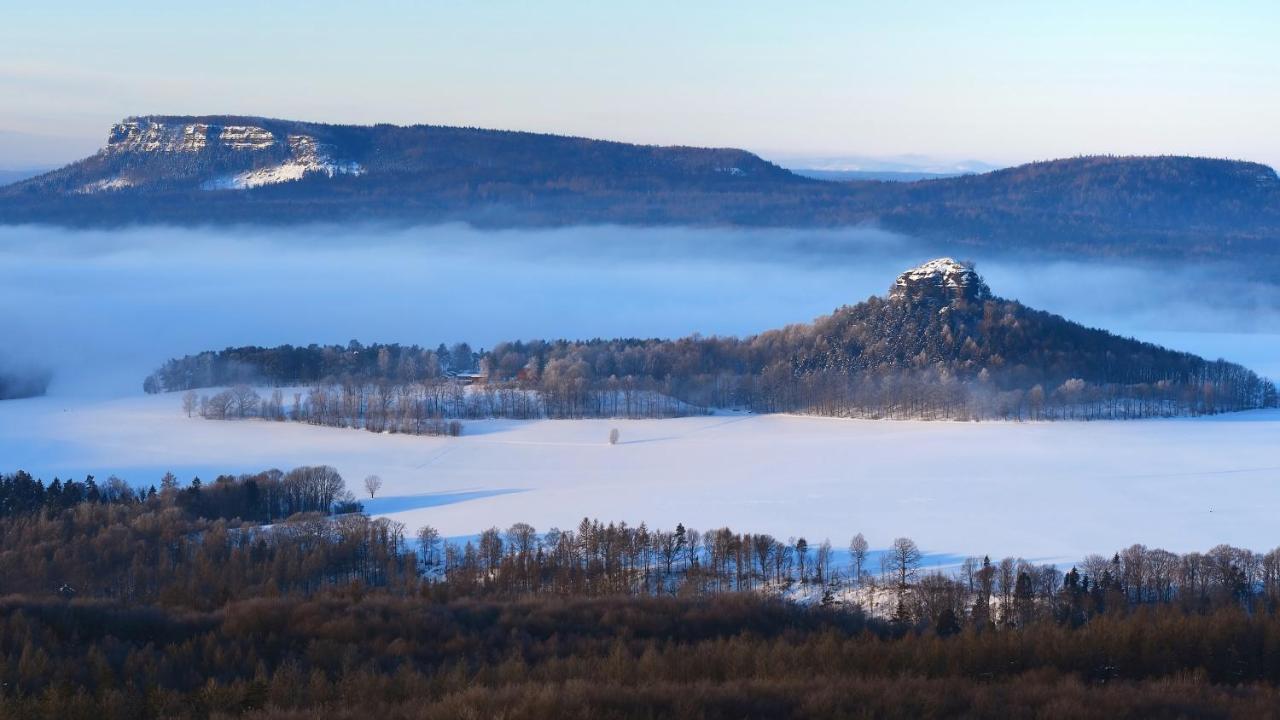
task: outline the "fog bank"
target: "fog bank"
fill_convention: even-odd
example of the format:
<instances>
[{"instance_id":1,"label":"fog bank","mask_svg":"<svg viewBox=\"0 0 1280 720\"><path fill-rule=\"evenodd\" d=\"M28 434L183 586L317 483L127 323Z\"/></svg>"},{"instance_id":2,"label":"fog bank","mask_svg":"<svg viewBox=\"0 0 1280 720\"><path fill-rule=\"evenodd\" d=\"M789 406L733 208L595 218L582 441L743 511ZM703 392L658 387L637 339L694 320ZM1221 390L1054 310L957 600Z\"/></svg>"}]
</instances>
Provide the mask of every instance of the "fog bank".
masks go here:
<instances>
[{"instance_id":1,"label":"fog bank","mask_svg":"<svg viewBox=\"0 0 1280 720\"><path fill-rule=\"evenodd\" d=\"M505 339L746 334L805 320L886 290L899 271L941 253L975 261L995 293L1092 325L1248 365L1273 377L1280 376L1280 287L1241 279L1229 268L1078 262L1030 262L923 244L878 230L817 231L594 227L548 230L483 231L450 225L407 229L351 227L193 229L151 228L120 231L73 231L40 227L0 227L0 334L7 339L0 362L53 369L53 395L120 395L138 392L142 378L167 357L233 345L295 343L396 342L429 345L460 340L484 347Z\"/></svg>"}]
</instances>

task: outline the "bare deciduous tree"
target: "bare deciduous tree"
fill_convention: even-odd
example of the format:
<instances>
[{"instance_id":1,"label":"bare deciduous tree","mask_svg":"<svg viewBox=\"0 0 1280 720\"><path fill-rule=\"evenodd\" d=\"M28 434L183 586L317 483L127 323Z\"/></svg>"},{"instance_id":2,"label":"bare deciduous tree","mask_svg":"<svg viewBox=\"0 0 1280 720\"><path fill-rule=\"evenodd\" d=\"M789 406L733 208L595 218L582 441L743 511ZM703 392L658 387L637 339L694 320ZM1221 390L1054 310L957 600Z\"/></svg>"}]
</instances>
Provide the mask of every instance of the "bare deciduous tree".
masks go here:
<instances>
[{"instance_id":1,"label":"bare deciduous tree","mask_svg":"<svg viewBox=\"0 0 1280 720\"><path fill-rule=\"evenodd\" d=\"M284 404L282 391L278 388L272 390L272 392L269 400L263 403L263 410L261 414L263 418L279 421L284 420Z\"/></svg>"},{"instance_id":2,"label":"bare deciduous tree","mask_svg":"<svg viewBox=\"0 0 1280 720\"><path fill-rule=\"evenodd\" d=\"M807 575L806 571L808 558L809 545L805 538L801 537L793 543L794 551L798 566L799 580L802 585L807 581Z\"/></svg>"},{"instance_id":3,"label":"bare deciduous tree","mask_svg":"<svg viewBox=\"0 0 1280 720\"><path fill-rule=\"evenodd\" d=\"M865 570L865 564L869 547L867 542L862 533L857 533L852 539L849 546L850 554L850 560L851 580L855 586L861 585Z\"/></svg>"},{"instance_id":4,"label":"bare deciduous tree","mask_svg":"<svg viewBox=\"0 0 1280 720\"><path fill-rule=\"evenodd\" d=\"M251 386L244 384L240 384L230 388L230 393L235 411L236 415L242 418L251 415L255 413L260 402L260 398L258 394Z\"/></svg>"},{"instance_id":5,"label":"bare deciduous tree","mask_svg":"<svg viewBox=\"0 0 1280 720\"><path fill-rule=\"evenodd\" d=\"M381 489L383 482L379 475L371 474L364 479L364 488L369 494L371 499L375 497L376 493Z\"/></svg>"},{"instance_id":6,"label":"bare deciduous tree","mask_svg":"<svg viewBox=\"0 0 1280 720\"><path fill-rule=\"evenodd\" d=\"M202 400L202 415L207 418L218 419L225 419L232 416L236 400L232 393L224 390L215 394L207 399L207 402Z\"/></svg>"},{"instance_id":7,"label":"bare deciduous tree","mask_svg":"<svg viewBox=\"0 0 1280 720\"><path fill-rule=\"evenodd\" d=\"M198 404L198 395L192 390L188 390L182 397L182 406L188 417L191 417L196 409Z\"/></svg>"},{"instance_id":8,"label":"bare deciduous tree","mask_svg":"<svg viewBox=\"0 0 1280 720\"><path fill-rule=\"evenodd\" d=\"M815 556L814 571L814 576L816 581L821 584L829 582L830 576L830 561L832 554L832 547L830 541L825 540L819 545Z\"/></svg>"},{"instance_id":9,"label":"bare deciduous tree","mask_svg":"<svg viewBox=\"0 0 1280 720\"><path fill-rule=\"evenodd\" d=\"M325 512L330 511L346 487L341 476L332 466L303 466L290 470L282 479L283 500L286 507L286 516L294 513L319 510Z\"/></svg>"},{"instance_id":10,"label":"bare deciduous tree","mask_svg":"<svg viewBox=\"0 0 1280 720\"><path fill-rule=\"evenodd\" d=\"M434 569L439 563L439 548L441 540L438 531L430 526L422 526L417 534L421 554L420 559L423 566L429 570Z\"/></svg>"},{"instance_id":11,"label":"bare deciduous tree","mask_svg":"<svg viewBox=\"0 0 1280 720\"><path fill-rule=\"evenodd\" d=\"M896 538L893 543L891 550L891 557L893 569L897 577L899 590L903 592L908 586L910 581L914 579L922 558L922 554L915 542L908 538Z\"/></svg>"}]
</instances>

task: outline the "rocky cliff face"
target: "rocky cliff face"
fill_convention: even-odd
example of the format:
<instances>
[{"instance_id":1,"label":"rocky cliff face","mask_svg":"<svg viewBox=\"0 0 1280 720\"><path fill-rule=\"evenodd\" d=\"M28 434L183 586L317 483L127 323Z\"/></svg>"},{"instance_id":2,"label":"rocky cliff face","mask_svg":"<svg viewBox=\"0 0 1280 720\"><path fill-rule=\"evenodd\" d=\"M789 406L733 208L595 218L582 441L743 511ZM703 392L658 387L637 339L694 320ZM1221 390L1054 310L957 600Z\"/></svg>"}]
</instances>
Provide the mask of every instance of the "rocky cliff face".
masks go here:
<instances>
[{"instance_id":1,"label":"rocky cliff face","mask_svg":"<svg viewBox=\"0 0 1280 720\"><path fill-rule=\"evenodd\" d=\"M213 146L235 151L259 151L269 149L276 145L277 139L273 133L265 128L248 125L213 125L206 123L175 123L143 118L129 118L111 127L104 153L197 153L209 150L211 137Z\"/></svg>"},{"instance_id":2,"label":"rocky cliff face","mask_svg":"<svg viewBox=\"0 0 1280 720\"><path fill-rule=\"evenodd\" d=\"M961 303L979 303L993 297L990 289L970 264L959 262L951 258L938 258L901 273L890 290L890 299L920 303L931 302L946 305Z\"/></svg>"},{"instance_id":3,"label":"rocky cliff face","mask_svg":"<svg viewBox=\"0 0 1280 720\"><path fill-rule=\"evenodd\" d=\"M198 121L179 118L142 117L126 119L110 128L106 145L95 157L86 160L89 177L77 183L70 179L66 193L91 194L133 188L184 186L207 190L244 189L299 180L314 172L331 177L340 174L361 174L365 171L356 161L336 159L333 147L310 135L279 123L273 128L251 123Z\"/></svg>"}]
</instances>

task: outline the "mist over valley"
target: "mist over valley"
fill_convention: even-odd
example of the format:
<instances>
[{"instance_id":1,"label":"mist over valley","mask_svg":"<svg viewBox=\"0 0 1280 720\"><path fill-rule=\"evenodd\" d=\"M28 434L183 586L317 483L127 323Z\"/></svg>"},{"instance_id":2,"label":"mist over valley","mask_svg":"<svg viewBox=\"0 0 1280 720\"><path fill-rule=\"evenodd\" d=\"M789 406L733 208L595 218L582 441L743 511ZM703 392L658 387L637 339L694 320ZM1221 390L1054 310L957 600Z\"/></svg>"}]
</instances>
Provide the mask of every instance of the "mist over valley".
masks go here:
<instances>
[{"instance_id":1,"label":"mist over valley","mask_svg":"<svg viewBox=\"0 0 1280 720\"><path fill-rule=\"evenodd\" d=\"M505 340L543 338L680 337L686 335L747 335L809 319L886 291L901 270L949 250L882 231L853 229L839 231L586 227L551 230L483 231L456 224L391 230L374 226L211 229L149 228L115 231L79 231L30 226L0 228L0 296L12 311L0 319L0 331L13 340L3 352L9 362L48 364L55 373L51 389L55 395L115 395L138 391L142 378L166 358L226 346L363 342L432 345L465 341L480 349ZM960 252L956 256L972 260L998 294L1091 326L1245 364L1271 378L1279 375L1280 287L1242 278L1231 265L1042 261Z\"/></svg>"}]
</instances>

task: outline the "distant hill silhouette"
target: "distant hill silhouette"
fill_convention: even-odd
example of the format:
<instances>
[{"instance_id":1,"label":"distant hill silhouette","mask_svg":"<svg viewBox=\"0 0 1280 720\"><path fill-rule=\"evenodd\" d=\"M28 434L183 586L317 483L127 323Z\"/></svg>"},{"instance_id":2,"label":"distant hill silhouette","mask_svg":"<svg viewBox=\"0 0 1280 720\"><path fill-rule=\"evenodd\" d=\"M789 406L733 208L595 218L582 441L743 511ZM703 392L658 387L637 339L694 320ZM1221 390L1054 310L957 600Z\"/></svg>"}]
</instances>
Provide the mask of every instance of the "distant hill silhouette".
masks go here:
<instances>
[{"instance_id":1,"label":"distant hill silhouette","mask_svg":"<svg viewBox=\"0 0 1280 720\"><path fill-rule=\"evenodd\" d=\"M103 151L71 165L0 189L0 222L104 226L131 223L288 223L353 220L407 222L467 221L480 226L539 226L594 223L727 225L813 228L865 224L976 247L1114 255L1280 259L1280 180L1273 169L1256 163L1189 157L1086 157L1040 162L991 172L911 182L825 181L798 175L742 150L648 146L533 133L434 126L344 126L236 116L152 116L125 120L112 128Z\"/></svg>"}]
</instances>

